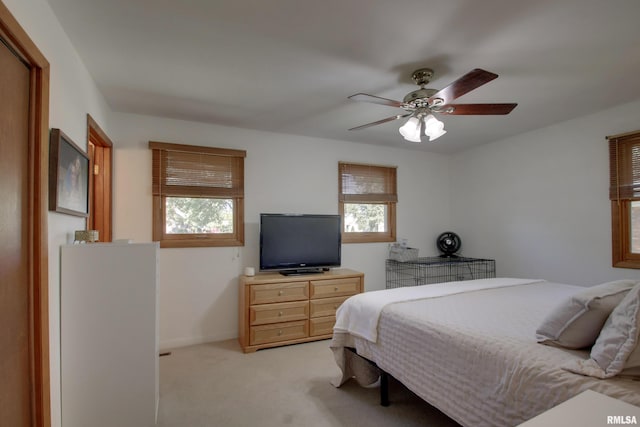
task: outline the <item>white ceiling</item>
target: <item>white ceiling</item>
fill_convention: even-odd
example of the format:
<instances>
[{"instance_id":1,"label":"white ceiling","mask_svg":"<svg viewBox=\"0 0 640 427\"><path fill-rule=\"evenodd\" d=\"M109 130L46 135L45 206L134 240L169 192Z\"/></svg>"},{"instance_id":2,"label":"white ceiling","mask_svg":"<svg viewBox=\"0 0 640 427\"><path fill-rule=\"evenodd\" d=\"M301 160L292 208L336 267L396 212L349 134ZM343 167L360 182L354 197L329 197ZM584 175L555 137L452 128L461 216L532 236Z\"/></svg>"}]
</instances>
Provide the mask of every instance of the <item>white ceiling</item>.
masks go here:
<instances>
[{"instance_id":1,"label":"white ceiling","mask_svg":"<svg viewBox=\"0 0 640 427\"><path fill-rule=\"evenodd\" d=\"M420 67L434 68L435 76L427 87L441 89L476 67L499 74L499 78L457 99L459 103L518 102L518 107L506 116L440 116L448 133L433 143L424 143L417 148L437 152L453 152L640 99L640 0L441 0L48 0L112 110L206 122L281 133L412 148L399 134L400 120L358 131L347 131L352 127L401 113L400 109L348 100L349 95L361 92L398 100L416 88L409 76Z\"/></svg>"}]
</instances>

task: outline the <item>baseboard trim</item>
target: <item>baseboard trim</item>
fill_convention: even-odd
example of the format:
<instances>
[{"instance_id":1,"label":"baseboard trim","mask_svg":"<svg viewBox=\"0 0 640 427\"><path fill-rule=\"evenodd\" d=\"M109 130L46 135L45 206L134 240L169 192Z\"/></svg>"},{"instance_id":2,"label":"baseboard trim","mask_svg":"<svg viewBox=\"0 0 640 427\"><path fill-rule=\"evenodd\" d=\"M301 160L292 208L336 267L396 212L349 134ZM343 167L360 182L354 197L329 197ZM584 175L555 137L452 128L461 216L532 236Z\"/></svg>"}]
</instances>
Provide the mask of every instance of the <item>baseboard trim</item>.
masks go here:
<instances>
[{"instance_id":1,"label":"baseboard trim","mask_svg":"<svg viewBox=\"0 0 640 427\"><path fill-rule=\"evenodd\" d=\"M159 351L165 351L171 349L201 344L209 342L214 342L235 339L238 337L237 332L238 331L225 333L207 336L197 337L189 337L161 340L159 344Z\"/></svg>"}]
</instances>

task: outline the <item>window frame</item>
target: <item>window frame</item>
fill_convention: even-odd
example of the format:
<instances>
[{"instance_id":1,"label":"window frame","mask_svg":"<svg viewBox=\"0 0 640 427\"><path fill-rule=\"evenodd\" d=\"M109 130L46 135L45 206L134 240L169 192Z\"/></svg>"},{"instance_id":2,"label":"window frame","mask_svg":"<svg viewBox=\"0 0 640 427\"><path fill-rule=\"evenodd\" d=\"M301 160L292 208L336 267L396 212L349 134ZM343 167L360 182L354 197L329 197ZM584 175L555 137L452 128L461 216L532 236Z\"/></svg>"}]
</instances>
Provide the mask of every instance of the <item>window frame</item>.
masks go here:
<instances>
[{"instance_id":1,"label":"window frame","mask_svg":"<svg viewBox=\"0 0 640 427\"><path fill-rule=\"evenodd\" d=\"M149 147L152 151L153 210L152 221L152 240L160 242L160 248L199 247L221 247L244 246L244 160L247 151L230 149L188 145L149 141ZM166 233L166 197L184 197L188 198L199 197L211 199L225 199L232 200L233 206L233 233L209 233L175 234ZM160 160L162 155L172 156L172 153L188 153L219 158L234 158L235 162L230 159L228 172L232 175L233 189L210 186L206 187L206 193L199 194L192 186L184 186L182 191L180 186L172 186L172 191L168 194L162 190L167 186L162 182L166 174Z\"/></svg>"},{"instance_id":2,"label":"window frame","mask_svg":"<svg viewBox=\"0 0 640 427\"><path fill-rule=\"evenodd\" d=\"M609 145L610 175L610 189L609 189L611 205L612 235L612 266L619 268L629 268L640 269L640 253L634 253L631 249L632 230L631 219L631 204L635 201L640 201L640 188L636 191L633 186L639 184L640 172L640 156L634 160L632 152L633 147L640 148L640 131L633 132L607 137Z\"/></svg>"},{"instance_id":3,"label":"window frame","mask_svg":"<svg viewBox=\"0 0 640 427\"><path fill-rule=\"evenodd\" d=\"M363 243L396 242L396 217L397 193L397 167L347 162L338 162L338 208L342 223L341 228L343 243ZM345 204L382 204L386 206L387 217L386 218L386 232L345 232ZM367 181L367 173L372 178L376 178L385 181L385 188L383 192L375 193L370 193L344 188L343 176L349 172L355 173ZM359 173L366 170L364 174Z\"/></svg>"}]
</instances>

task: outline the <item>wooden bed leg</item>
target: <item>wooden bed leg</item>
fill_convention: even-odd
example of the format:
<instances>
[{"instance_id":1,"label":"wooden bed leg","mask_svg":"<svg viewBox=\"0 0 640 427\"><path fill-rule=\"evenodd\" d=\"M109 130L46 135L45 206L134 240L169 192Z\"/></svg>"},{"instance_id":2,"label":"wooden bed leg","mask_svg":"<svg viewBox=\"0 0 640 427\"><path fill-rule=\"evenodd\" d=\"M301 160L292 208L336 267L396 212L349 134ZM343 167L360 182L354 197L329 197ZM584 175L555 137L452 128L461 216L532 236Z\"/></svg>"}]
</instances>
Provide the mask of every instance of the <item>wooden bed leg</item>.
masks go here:
<instances>
[{"instance_id":1,"label":"wooden bed leg","mask_svg":"<svg viewBox=\"0 0 640 427\"><path fill-rule=\"evenodd\" d=\"M386 407L390 405L389 398L389 392L388 388L389 382L389 376L384 370L380 370L381 375L380 376L380 405Z\"/></svg>"}]
</instances>

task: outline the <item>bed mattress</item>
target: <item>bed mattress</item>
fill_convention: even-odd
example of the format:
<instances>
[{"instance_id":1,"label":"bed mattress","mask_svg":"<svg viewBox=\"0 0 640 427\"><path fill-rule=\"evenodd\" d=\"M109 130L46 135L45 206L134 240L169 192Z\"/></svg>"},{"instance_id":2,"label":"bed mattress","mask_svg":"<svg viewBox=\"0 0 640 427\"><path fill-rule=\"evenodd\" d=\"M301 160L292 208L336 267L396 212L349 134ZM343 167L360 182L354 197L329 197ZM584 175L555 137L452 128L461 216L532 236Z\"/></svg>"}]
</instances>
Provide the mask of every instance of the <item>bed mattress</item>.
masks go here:
<instances>
[{"instance_id":1,"label":"bed mattress","mask_svg":"<svg viewBox=\"0 0 640 427\"><path fill-rule=\"evenodd\" d=\"M345 332L335 331L331 346L344 375L335 384L340 385L355 374L346 363L345 347L353 347L362 356L372 361L422 398L464 426L515 426L588 389L640 406L640 381L620 377L604 380L578 375L561 368L569 360L589 358L587 350L570 350L547 346L536 342L536 329L556 303L583 288L543 281L531 281L521 285L478 290L404 302L397 302L384 306L379 317L376 342ZM456 287L458 282L452 282L449 286Z\"/></svg>"}]
</instances>

